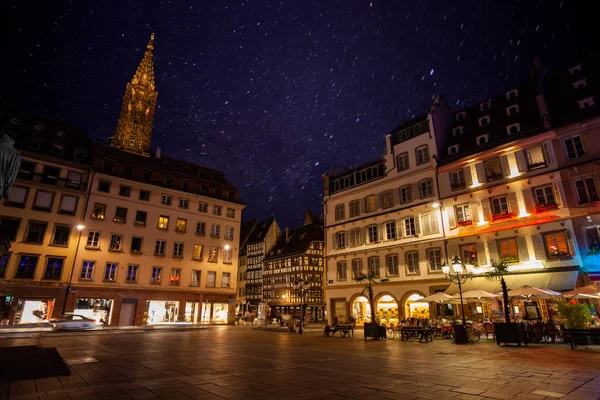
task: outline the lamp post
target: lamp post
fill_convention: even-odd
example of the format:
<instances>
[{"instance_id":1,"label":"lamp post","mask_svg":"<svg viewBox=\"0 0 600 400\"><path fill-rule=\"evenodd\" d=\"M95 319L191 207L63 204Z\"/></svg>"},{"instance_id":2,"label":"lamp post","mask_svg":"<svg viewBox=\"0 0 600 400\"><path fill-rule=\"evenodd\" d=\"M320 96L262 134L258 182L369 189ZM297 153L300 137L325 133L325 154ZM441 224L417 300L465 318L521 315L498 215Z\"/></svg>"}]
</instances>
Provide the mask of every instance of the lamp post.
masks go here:
<instances>
[{"instance_id":1,"label":"lamp post","mask_svg":"<svg viewBox=\"0 0 600 400\"><path fill-rule=\"evenodd\" d=\"M300 301L300 315L299 330L299 334L303 334L304 312L305 295L307 290L309 286L309 282L305 281L301 279L293 284L297 290Z\"/></svg>"},{"instance_id":2,"label":"lamp post","mask_svg":"<svg viewBox=\"0 0 600 400\"><path fill-rule=\"evenodd\" d=\"M462 318L462 326L456 324L454 328L455 334L455 344L467 343L468 340L466 332L466 322L463 297L462 292L462 285L468 280L472 278L473 265L470 263L466 263L467 274L463 269L463 264L461 259L456 255L452 260L452 274L451 271L451 267L444 262L442 266L442 270L448 280L458 284Z\"/></svg>"},{"instance_id":3,"label":"lamp post","mask_svg":"<svg viewBox=\"0 0 600 400\"><path fill-rule=\"evenodd\" d=\"M79 224L75 227L78 231L78 238L71 270L66 290L65 298L63 303L61 315L65 313L67 303L73 277L74 272L76 265L76 261L83 229L85 228L83 225Z\"/></svg>"}]
</instances>

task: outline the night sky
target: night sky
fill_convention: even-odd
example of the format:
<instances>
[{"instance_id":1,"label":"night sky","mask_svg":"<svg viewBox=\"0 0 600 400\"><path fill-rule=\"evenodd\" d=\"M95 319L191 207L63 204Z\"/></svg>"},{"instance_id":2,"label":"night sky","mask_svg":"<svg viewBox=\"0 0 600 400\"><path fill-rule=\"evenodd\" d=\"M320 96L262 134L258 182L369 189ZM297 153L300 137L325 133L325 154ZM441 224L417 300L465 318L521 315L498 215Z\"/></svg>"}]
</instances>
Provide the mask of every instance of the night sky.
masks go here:
<instances>
[{"instance_id":1,"label":"night sky","mask_svg":"<svg viewBox=\"0 0 600 400\"><path fill-rule=\"evenodd\" d=\"M247 206L243 218L265 218L275 213L281 227L299 225L305 207L322 214L323 173L337 166L355 166L381 157L385 148L384 135L402 121L426 112L434 95L443 94L457 109L507 89L527 77L532 58L538 54L546 62L577 61L589 42L582 14L592 11L575 9L574 2L524 0L426 1L357 0L229 1L191 0L53 1L10 1L1 10L2 73L0 77L0 107L66 120L87 130L95 140L104 141L114 133L125 88L139 64L151 32L155 32L155 64L158 107L154 123L153 147L161 147L164 153L224 171L231 182L238 187Z\"/></svg>"}]
</instances>

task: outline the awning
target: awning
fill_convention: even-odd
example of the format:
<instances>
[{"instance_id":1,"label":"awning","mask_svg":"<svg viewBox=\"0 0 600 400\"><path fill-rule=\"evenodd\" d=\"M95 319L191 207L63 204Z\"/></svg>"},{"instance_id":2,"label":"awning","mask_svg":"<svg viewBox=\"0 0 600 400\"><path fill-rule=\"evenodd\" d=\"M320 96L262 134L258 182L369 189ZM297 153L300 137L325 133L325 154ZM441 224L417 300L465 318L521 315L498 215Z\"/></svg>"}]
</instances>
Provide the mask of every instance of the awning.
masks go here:
<instances>
[{"instance_id":1,"label":"awning","mask_svg":"<svg viewBox=\"0 0 600 400\"><path fill-rule=\"evenodd\" d=\"M555 290L556 291L565 291L572 290L575 286L577 280L578 270L572 271L546 271L542 272L513 274L505 276L505 281L509 290L516 289L527 285L539 288ZM499 280L489 280L482 276L477 276L462 284L462 292L473 290L482 290L490 292L496 292L501 291L501 285ZM458 293L458 285L453 282L445 292L445 293L453 295Z\"/></svg>"}]
</instances>

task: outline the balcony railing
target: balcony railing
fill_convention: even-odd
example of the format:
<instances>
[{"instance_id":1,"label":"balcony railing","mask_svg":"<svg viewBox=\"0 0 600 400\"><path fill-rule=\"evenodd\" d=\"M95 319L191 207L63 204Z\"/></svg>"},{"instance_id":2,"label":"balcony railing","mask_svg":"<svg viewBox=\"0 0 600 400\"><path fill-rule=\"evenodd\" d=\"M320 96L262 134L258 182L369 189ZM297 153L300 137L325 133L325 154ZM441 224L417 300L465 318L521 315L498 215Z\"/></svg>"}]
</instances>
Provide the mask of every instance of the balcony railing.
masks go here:
<instances>
[{"instance_id":1,"label":"balcony railing","mask_svg":"<svg viewBox=\"0 0 600 400\"><path fill-rule=\"evenodd\" d=\"M56 186L64 187L82 191L86 189L87 183L54 176L37 173L29 173L20 171L17 177L18 179L41 183Z\"/></svg>"}]
</instances>

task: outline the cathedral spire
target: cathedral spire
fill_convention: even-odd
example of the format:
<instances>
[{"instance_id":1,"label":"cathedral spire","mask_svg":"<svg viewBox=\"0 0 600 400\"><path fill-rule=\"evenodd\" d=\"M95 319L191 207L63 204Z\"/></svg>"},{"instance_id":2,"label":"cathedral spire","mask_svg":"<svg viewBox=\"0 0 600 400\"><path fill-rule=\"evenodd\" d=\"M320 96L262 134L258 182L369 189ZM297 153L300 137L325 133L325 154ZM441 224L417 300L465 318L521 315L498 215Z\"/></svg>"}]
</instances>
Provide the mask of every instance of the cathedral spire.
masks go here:
<instances>
[{"instance_id":1,"label":"cathedral spire","mask_svg":"<svg viewBox=\"0 0 600 400\"><path fill-rule=\"evenodd\" d=\"M149 156L152 127L153 118L156 106L157 94L155 87L153 58L154 42L154 33L152 33L142 60L139 65L131 81L127 85L123 100L121 114L118 123L117 130L111 144L113 146L123 150L140 154L145 156Z\"/></svg>"}]
</instances>

